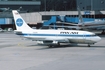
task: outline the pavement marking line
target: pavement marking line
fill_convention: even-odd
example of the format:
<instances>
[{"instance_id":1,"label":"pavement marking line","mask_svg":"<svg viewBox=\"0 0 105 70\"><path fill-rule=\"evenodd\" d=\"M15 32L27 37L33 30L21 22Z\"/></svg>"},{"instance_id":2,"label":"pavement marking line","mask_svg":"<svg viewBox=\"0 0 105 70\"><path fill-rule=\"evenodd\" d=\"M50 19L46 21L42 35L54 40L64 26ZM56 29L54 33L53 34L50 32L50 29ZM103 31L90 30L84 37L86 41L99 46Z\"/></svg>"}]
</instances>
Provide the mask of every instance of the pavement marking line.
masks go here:
<instances>
[{"instance_id":1,"label":"pavement marking line","mask_svg":"<svg viewBox=\"0 0 105 70\"><path fill-rule=\"evenodd\" d=\"M18 43L17 45L21 47L25 47L24 43Z\"/></svg>"}]
</instances>

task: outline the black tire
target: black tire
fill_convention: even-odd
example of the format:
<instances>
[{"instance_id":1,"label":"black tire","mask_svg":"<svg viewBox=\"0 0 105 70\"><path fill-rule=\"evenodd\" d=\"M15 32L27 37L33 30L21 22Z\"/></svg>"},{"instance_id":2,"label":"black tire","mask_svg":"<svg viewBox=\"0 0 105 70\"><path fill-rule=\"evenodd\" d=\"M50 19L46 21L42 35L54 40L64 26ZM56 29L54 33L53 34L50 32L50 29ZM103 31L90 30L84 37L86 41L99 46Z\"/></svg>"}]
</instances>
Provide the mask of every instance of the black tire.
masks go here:
<instances>
[{"instance_id":1,"label":"black tire","mask_svg":"<svg viewBox=\"0 0 105 70\"><path fill-rule=\"evenodd\" d=\"M88 47L90 47L90 44L88 44Z\"/></svg>"},{"instance_id":2,"label":"black tire","mask_svg":"<svg viewBox=\"0 0 105 70\"><path fill-rule=\"evenodd\" d=\"M60 44L59 41L57 45L59 48Z\"/></svg>"},{"instance_id":3,"label":"black tire","mask_svg":"<svg viewBox=\"0 0 105 70\"><path fill-rule=\"evenodd\" d=\"M52 48L52 45L49 45L49 48Z\"/></svg>"}]
</instances>

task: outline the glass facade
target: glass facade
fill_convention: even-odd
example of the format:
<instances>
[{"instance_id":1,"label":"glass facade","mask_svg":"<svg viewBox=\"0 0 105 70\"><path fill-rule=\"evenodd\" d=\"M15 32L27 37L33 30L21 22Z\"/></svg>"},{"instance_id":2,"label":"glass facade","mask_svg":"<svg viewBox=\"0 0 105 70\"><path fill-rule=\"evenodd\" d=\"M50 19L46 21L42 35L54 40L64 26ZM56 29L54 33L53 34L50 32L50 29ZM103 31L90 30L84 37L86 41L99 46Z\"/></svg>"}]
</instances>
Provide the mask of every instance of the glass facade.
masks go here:
<instances>
[{"instance_id":1,"label":"glass facade","mask_svg":"<svg viewBox=\"0 0 105 70\"><path fill-rule=\"evenodd\" d=\"M79 6L80 7L82 11L87 10L105 10L105 0L96 0L98 1L94 0L0 0L2 3L2 1L9 2L11 1L16 2L23 1L21 2L28 2L26 3L31 2L35 2L33 3L38 2L40 2L39 6L41 7L38 7L37 10L38 11L77 11L77 6ZM30 7L26 8L30 10L30 8L32 8L31 10L35 11L33 8L34 7L35 7L39 5L34 4L36 5L31 6L33 5L28 5L32 7L29 8ZM1 4L0 2L0 7L2 7ZM24 3L21 5L26 4Z\"/></svg>"},{"instance_id":2,"label":"glass facade","mask_svg":"<svg viewBox=\"0 0 105 70\"><path fill-rule=\"evenodd\" d=\"M76 0L38 0L41 1L41 10L44 11L69 11L76 10Z\"/></svg>"},{"instance_id":3,"label":"glass facade","mask_svg":"<svg viewBox=\"0 0 105 70\"><path fill-rule=\"evenodd\" d=\"M29 0L25 1L21 0L20 2L20 0L16 1L4 1L4 0L0 2L0 8L7 8L9 10L18 10L22 11L31 12L40 11L40 7L41 3L40 1L27 1Z\"/></svg>"},{"instance_id":4,"label":"glass facade","mask_svg":"<svg viewBox=\"0 0 105 70\"><path fill-rule=\"evenodd\" d=\"M10 1L33 1L31 0L7 0Z\"/></svg>"},{"instance_id":5,"label":"glass facade","mask_svg":"<svg viewBox=\"0 0 105 70\"><path fill-rule=\"evenodd\" d=\"M76 10L76 0L0 0L3 1L8 1L6 2L12 1L16 2L21 1L28 2L26 1L31 2L39 1L41 4L40 5L40 9L39 7L40 11L69 11ZM34 5L33 7L35 7ZM29 7L28 9L30 9ZM31 8L32 8L32 7L31 6Z\"/></svg>"}]
</instances>

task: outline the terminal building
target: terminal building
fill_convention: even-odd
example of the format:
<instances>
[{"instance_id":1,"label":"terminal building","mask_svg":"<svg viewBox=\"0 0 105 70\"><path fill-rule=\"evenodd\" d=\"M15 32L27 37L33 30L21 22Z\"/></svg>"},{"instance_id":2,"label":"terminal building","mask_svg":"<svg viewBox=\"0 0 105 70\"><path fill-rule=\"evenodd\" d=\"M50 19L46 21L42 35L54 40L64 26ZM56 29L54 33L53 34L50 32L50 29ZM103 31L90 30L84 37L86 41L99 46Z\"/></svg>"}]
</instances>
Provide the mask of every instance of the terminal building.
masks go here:
<instances>
[{"instance_id":1,"label":"terminal building","mask_svg":"<svg viewBox=\"0 0 105 70\"><path fill-rule=\"evenodd\" d=\"M6 9L4 8L7 8L7 10L15 10L13 9L17 10L15 9L21 9L23 11L30 12L35 11L33 12L40 11L40 7L41 3L40 1L0 1L0 8L3 9L3 7L5 11Z\"/></svg>"},{"instance_id":2,"label":"terminal building","mask_svg":"<svg viewBox=\"0 0 105 70\"><path fill-rule=\"evenodd\" d=\"M45 21L50 20L52 16L56 16L63 15L70 17L78 17L78 13L77 8L79 6L81 10L83 17L90 18L105 18L105 0L96 0L98 1L94 0L55 0L57 1L53 0L0 0L0 27L4 29L4 28L8 28L12 26L13 29L14 27L13 17L11 11L14 10L18 10L21 15L26 22L30 25L34 27L34 25L39 26L40 26L39 24L44 22Z\"/></svg>"},{"instance_id":3,"label":"terminal building","mask_svg":"<svg viewBox=\"0 0 105 70\"><path fill-rule=\"evenodd\" d=\"M18 10L19 11L24 13L25 12L29 13L30 12L39 12L40 11L40 7L41 3L40 1L35 1L21 0L0 0L0 24L1 28L5 29L3 28L8 27L10 27L14 24L13 19L12 12L11 14L12 10ZM21 10L22 11L20 11L20 10Z\"/></svg>"}]
</instances>

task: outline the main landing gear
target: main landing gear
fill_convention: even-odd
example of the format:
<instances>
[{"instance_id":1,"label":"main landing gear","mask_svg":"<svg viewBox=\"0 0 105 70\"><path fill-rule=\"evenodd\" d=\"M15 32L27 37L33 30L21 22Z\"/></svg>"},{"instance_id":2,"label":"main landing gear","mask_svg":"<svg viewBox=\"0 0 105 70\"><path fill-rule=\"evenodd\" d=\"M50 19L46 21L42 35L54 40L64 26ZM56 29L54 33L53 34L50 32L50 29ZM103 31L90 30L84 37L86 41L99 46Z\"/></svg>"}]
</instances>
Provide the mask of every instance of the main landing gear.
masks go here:
<instances>
[{"instance_id":1,"label":"main landing gear","mask_svg":"<svg viewBox=\"0 0 105 70\"><path fill-rule=\"evenodd\" d=\"M60 44L59 42L55 45L50 45L47 47L52 48L54 48L52 47L58 46L59 48Z\"/></svg>"},{"instance_id":2,"label":"main landing gear","mask_svg":"<svg viewBox=\"0 0 105 70\"><path fill-rule=\"evenodd\" d=\"M95 44L94 43L90 44L88 44L88 47L92 47L90 46Z\"/></svg>"},{"instance_id":3,"label":"main landing gear","mask_svg":"<svg viewBox=\"0 0 105 70\"><path fill-rule=\"evenodd\" d=\"M105 30L103 30L101 34L105 34Z\"/></svg>"},{"instance_id":4,"label":"main landing gear","mask_svg":"<svg viewBox=\"0 0 105 70\"><path fill-rule=\"evenodd\" d=\"M88 44L88 47L90 47L90 44Z\"/></svg>"},{"instance_id":5,"label":"main landing gear","mask_svg":"<svg viewBox=\"0 0 105 70\"><path fill-rule=\"evenodd\" d=\"M50 45L47 47L51 48L54 46Z\"/></svg>"}]
</instances>

